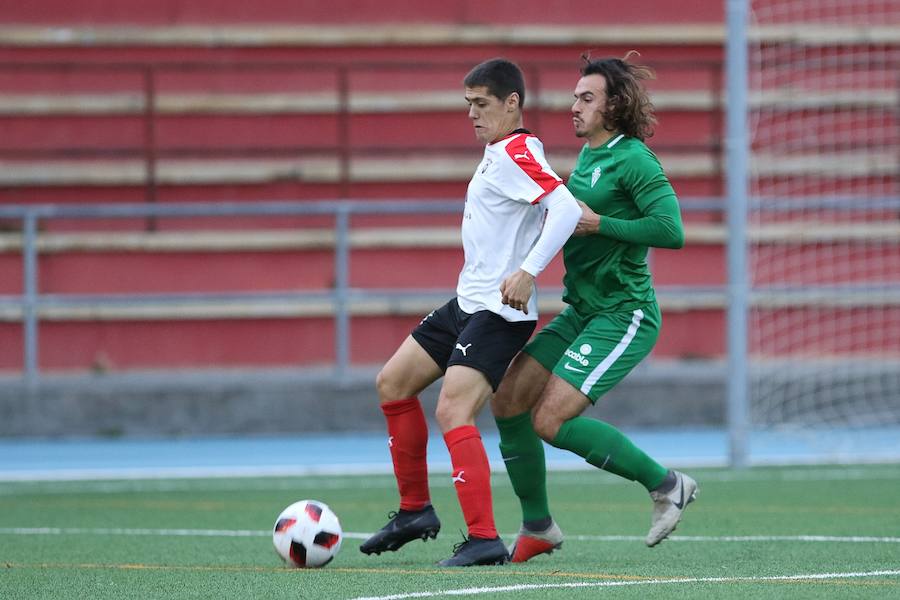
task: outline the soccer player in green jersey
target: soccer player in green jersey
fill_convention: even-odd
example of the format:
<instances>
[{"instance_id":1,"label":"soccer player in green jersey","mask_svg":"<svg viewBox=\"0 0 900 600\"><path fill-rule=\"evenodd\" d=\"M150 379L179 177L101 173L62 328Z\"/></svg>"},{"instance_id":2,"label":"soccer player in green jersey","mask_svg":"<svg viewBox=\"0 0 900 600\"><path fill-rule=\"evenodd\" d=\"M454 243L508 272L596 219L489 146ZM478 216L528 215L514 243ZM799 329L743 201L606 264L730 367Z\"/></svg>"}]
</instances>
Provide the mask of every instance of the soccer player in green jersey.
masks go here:
<instances>
[{"instance_id":1,"label":"soccer player in green jersey","mask_svg":"<svg viewBox=\"0 0 900 600\"><path fill-rule=\"evenodd\" d=\"M646 260L648 247L681 248L685 242L677 197L657 158L644 143L656 121L643 81L654 74L647 68L632 64L622 59L587 60L577 84L572 112L576 137L586 140L567 185L584 211L575 232L564 246L564 301L568 306L535 336L514 359L491 403L500 434L500 449L523 512L523 525L509 552L513 562L523 562L540 553L548 553L561 545L564 536L550 515L547 498L542 440L582 456L589 464L642 484L655 502L646 545L655 546L674 530L687 504L695 498L698 484L685 474L665 468L633 444L622 432L605 422L579 415L625 377L652 349L660 332L661 318Z\"/></svg>"}]
</instances>

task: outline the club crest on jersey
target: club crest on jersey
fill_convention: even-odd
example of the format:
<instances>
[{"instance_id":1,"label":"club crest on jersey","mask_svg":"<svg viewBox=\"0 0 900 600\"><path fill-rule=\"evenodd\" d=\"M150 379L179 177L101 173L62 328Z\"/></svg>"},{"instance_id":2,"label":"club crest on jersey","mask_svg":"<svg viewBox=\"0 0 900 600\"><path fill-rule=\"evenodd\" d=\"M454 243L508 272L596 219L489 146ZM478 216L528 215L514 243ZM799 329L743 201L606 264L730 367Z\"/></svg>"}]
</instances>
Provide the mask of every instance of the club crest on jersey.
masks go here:
<instances>
[{"instance_id":1,"label":"club crest on jersey","mask_svg":"<svg viewBox=\"0 0 900 600\"><path fill-rule=\"evenodd\" d=\"M598 166L593 170L591 178L591 188L593 188L599 179L601 175L601 167Z\"/></svg>"}]
</instances>

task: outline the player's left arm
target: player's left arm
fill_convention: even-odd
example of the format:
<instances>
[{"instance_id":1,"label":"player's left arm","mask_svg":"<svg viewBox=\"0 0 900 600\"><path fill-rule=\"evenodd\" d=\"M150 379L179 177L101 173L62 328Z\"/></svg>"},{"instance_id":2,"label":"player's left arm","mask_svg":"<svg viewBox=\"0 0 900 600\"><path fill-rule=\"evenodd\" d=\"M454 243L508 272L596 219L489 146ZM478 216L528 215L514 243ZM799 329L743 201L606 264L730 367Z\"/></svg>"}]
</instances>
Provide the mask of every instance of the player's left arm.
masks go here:
<instances>
[{"instance_id":1,"label":"player's left arm","mask_svg":"<svg viewBox=\"0 0 900 600\"><path fill-rule=\"evenodd\" d=\"M547 217L539 237L519 269L504 280L500 288L503 303L527 313L527 304L532 292L535 277L544 270L572 234L582 213L575 198L564 185L559 185L542 199L547 209Z\"/></svg>"},{"instance_id":2,"label":"player's left arm","mask_svg":"<svg viewBox=\"0 0 900 600\"><path fill-rule=\"evenodd\" d=\"M622 165L623 174L620 180L625 188L631 195L641 213L639 218L630 220L598 215L582 203L582 217L576 234L594 233L617 240L647 246L677 249L684 246L684 232L677 195L654 156L641 154L632 157Z\"/></svg>"}]
</instances>

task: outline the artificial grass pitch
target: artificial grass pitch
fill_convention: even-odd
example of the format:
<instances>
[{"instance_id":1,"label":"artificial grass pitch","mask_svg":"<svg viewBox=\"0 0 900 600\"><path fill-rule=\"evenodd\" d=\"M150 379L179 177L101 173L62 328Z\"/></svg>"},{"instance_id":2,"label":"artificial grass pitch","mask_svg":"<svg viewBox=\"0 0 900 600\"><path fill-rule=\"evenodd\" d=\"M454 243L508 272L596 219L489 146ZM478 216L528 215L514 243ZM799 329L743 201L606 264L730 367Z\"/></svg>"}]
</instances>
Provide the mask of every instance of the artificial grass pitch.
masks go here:
<instances>
[{"instance_id":1,"label":"artificial grass pitch","mask_svg":"<svg viewBox=\"0 0 900 600\"><path fill-rule=\"evenodd\" d=\"M449 555L465 528L447 473L432 475L433 501L444 525L436 541L410 543L398 552L366 557L357 550L364 536L382 526L398 501L392 476L323 476L296 478L224 479L0 483L0 598L34 599L73 598L284 598L323 599L451 597L569 600L613 594L621 598L772 597L809 598L882 598L900 596L900 465L842 466L825 467L759 468L743 471L687 469L699 481L701 492L672 538L649 550L642 541L649 525L651 503L643 487L594 470L550 473L550 505L567 538L561 551L522 564L442 570L434 564ZM277 515L288 504L307 497L324 501L339 515L345 534L342 550L330 565L320 570L287 569L272 547L271 528ZM504 473L493 474L497 526L508 544L519 525L519 507Z\"/></svg>"}]
</instances>

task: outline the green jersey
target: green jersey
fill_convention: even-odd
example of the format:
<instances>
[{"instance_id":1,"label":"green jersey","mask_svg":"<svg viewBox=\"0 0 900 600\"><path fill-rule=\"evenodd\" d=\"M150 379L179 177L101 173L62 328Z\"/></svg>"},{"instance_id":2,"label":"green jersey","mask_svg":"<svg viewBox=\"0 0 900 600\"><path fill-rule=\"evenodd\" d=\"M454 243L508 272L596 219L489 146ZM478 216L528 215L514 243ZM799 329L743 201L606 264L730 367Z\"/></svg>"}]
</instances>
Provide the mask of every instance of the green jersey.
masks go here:
<instances>
[{"instance_id":1,"label":"green jersey","mask_svg":"<svg viewBox=\"0 0 900 600\"><path fill-rule=\"evenodd\" d=\"M585 203L600 216L599 233L592 235L569 238L564 247L565 276L563 300L582 315L613 311L630 311L655 301L655 295L647 262L648 247L680 248L685 240L677 197L657 158L643 142L635 138L619 135L593 150L586 144L581 151L567 186L575 197Z\"/></svg>"}]
</instances>

